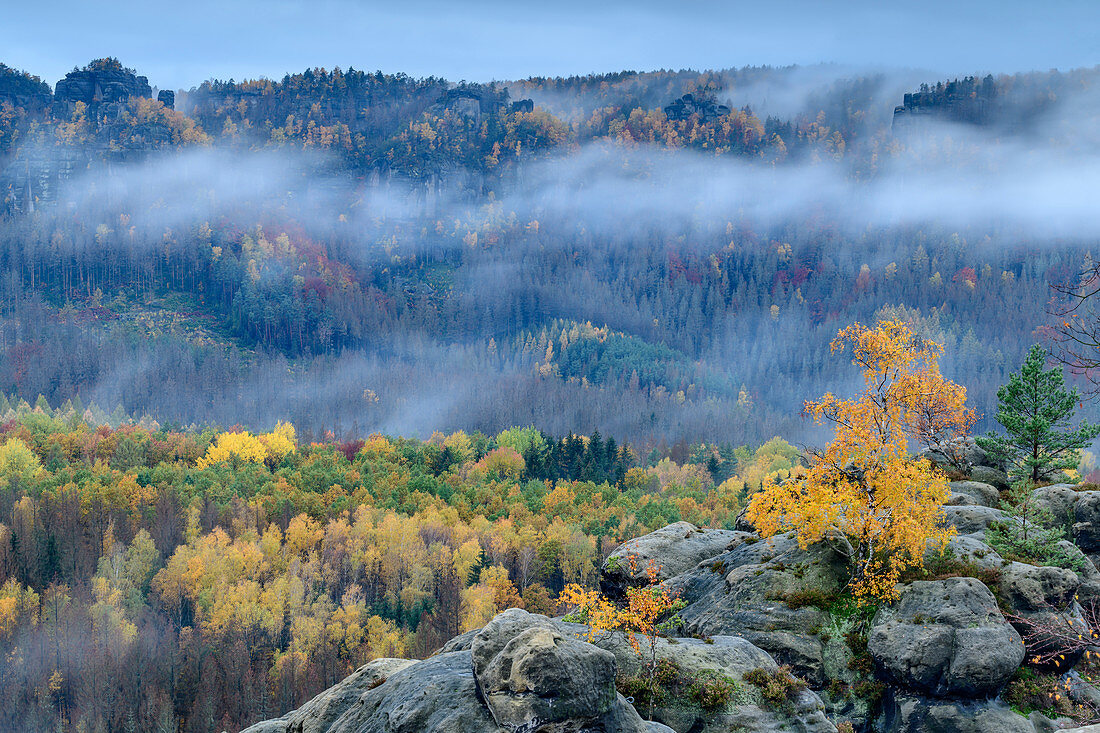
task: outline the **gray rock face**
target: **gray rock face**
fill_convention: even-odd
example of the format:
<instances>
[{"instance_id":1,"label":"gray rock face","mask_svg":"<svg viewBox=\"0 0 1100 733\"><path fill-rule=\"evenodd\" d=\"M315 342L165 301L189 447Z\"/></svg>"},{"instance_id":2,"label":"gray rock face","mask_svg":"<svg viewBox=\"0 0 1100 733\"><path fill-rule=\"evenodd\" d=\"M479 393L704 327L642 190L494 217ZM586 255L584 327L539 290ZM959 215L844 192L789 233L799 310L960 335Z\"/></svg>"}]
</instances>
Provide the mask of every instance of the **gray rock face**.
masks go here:
<instances>
[{"instance_id":1,"label":"gray rock face","mask_svg":"<svg viewBox=\"0 0 1100 733\"><path fill-rule=\"evenodd\" d=\"M416 663L412 660L382 658L373 661L361 667L343 681L319 694L300 708L277 720L264 722L248 728L245 733L325 733L363 694L385 682L392 675Z\"/></svg>"},{"instance_id":2,"label":"gray rock face","mask_svg":"<svg viewBox=\"0 0 1100 733\"><path fill-rule=\"evenodd\" d=\"M329 728L328 733L410 733L431 730L447 733L466 731L473 733L496 733L500 730L486 706L478 700L470 653L458 652L438 656L410 666L388 678L385 683L367 692Z\"/></svg>"},{"instance_id":3,"label":"gray rock face","mask_svg":"<svg viewBox=\"0 0 1100 733\"><path fill-rule=\"evenodd\" d=\"M904 589L896 604L879 610L873 621L867 647L885 676L900 688L939 697L985 697L996 695L1024 660L1024 646L1018 633L1004 619L991 592L974 578L952 578L947 580L914 582Z\"/></svg>"},{"instance_id":4,"label":"gray rock face","mask_svg":"<svg viewBox=\"0 0 1100 733\"><path fill-rule=\"evenodd\" d=\"M1056 484L1035 489L1031 494L1036 506L1049 512L1054 523L1064 528L1069 532L1074 524L1075 504L1081 496L1070 484Z\"/></svg>"},{"instance_id":5,"label":"gray rock face","mask_svg":"<svg viewBox=\"0 0 1100 733\"><path fill-rule=\"evenodd\" d=\"M246 733L450 733L665 733L666 727L647 723L615 689L616 656L578 639L548 619L515 608L499 615L469 639L471 649L440 653L424 661L377 659L298 709L280 718L250 727Z\"/></svg>"},{"instance_id":6,"label":"gray rock face","mask_svg":"<svg viewBox=\"0 0 1100 733\"><path fill-rule=\"evenodd\" d=\"M1013 610L1020 613L1058 611L1065 610L1072 604L1081 582L1077 574L1073 571L1055 567L1040 567L1017 562L1012 562L1002 568L999 586L1002 594Z\"/></svg>"},{"instance_id":7,"label":"gray rock face","mask_svg":"<svg viewBox=\"0 0 1100 733\"><path fill-rule=\"evenodd\" d=\"M877 730L887 733L993 733L1035 733L1037 727L1028 719L1020 716L998 701L957 701L933 699L901 694L887 695Z\"/></svg>"},{"instance_id":8,"label":"gray rock face","mask_svg":"<svg viewBox=\"0 0 1100 733\"><path fill-rule=\"evenodd\" d=\"M79 101L89 105L98 102L112 102L123 101L131 96L150 97L152 92L151 88L146 77L132 74L122 70L100 69L99 70L75 71L69 73L55 85L55 98L60 101L71 102Z\"/></svg>"},{"instance_id":9,"label":"gray rock face","mask_svg":"<svg viewBox=\"0 0 1100 733\"><path fill-rule=\"evenodd\" d=\"M707 641L690 638L658 639L656 645L656 658L673 660L687 674L715 673L733 681L736 687L732 702L723 708L705 711L682 700L673 701L671 705L654 707L653 717L679 733L725 733L730 730L745 733L763 733L767 731L792 730L808 733L831 733L836 730L825 715L823 702L814 692L805 689L793 702L790 710L776 711L763 706L755 689L742 681L745 674L756 669L775 671L778 666L769 654L742 638L730 636L716 636ZM622 633L600 635L594 643L601 648L613 653L622 672L634 675L641 671L641 661ZM587 636L588 626L557 621L558 629L575 636ZM642 652L648 653L648 642L641 638Z\"/></svg>"},{"instance_id":10,"label":"gray rock face","mask_svg":"<svg viewBox=\"0 0 1100 733\"><path fill-rule=\"evenodd\" d=\"M947 524L955 527L959 534L970 534L982 532L992 523L1007 520L1007 515L1001 510L983 506L945 506L943 511Z\"/></svg>"},{"instance_id":11,"label":"gray rock face","mask_svg":"<svg viewBox=\"0 0 1100 733\"><path fill-rule=\"evenodd\" d=\"M999 508L1000 502L1000 493L994 486L976 481L958 481L949 484L952 494L948 504L954 506L981 506Z\"/></svg>"},{"instance_id":12,"label":"gray rock face","mask_svg":"<svg viewBox=\"0 0 1100 733\"><path fill-rule=\"evenodd\" d=\"M838 593L847 578L850 547L843 537L802 550L790 534L751 544L742 545L678 579L669 580L669 586L682 590L690 605L680 613L687 635L740 635L769 653L780 663L790 665L795 673L816 688L825 683L823 643L812 631L827 621L827 614L813 606L791 607L784 600L802 593Z\"/></svg>"},{"instance_id":13,"label":"gray rock face","mask_svg":"<svg viewBox=\"0 0 1100 733\"><path fill-rule=\"evenodd\" d=\"M984 449L977 445L973 437L952 440L934 446L919 455L948 470L960 468L964 470L971 470L975 467L981 466L1003 470L1004 466L1000 465L988 455Z\"/></svg>"},{"instance_id":14,"label":"gray rock face","mask_svg":"<svg viewBox=\"0 0 1100 733\"><path fill-rule=\"evenodd\" d=\"M1074 540L1081 550L1088 554L1100 552L1100 492L1089 491L1087 492L1079 492L1073 508L1073 516L1074 522L1072 526Z\"/></svg>"},{"instance_id":15,"label":"gray rock face","mask_svg":"<svg viewBox=\"0 0 1100 733\"><path fill-rule=\"evenodd\" d=\"M1002 567L1004 562L1000 555L976 535L954 535L947 544L947 551L957 560L969 563L984 569L998 569Z\"/></svg>"},{"instance_id":16,"label":"gray rock face","mask_svg":"<svg viewBox=\"0 0 1100 733\"><path fill-rule=\"evenodd\" d=\"M487 708L477 699L470 652L459 652L438 656L422 662L396 663L408 660L375 660L383 663L370 672L368 665L356 673L357 680L349 685L350 678L319 695L302 708L275 721L267 721L248 728L241 733L416 733L429 730L444 733L502 733ZM397 670L384 677L378 675L385 668Z\"/></svg>"},{"instance_id":17,"label":"gray rock face","mask_svg":"<svg viewBox=\"0 0 1100 733\"><path fill-rule=\"evenodd\" d=\"M616 660L613 654L561 633L549 619L517 609L510 609L497 616L474 637L472 644L472 658L475 676L484 699L497 722L507 730L532 730L540 723L545 724L596 720L608 712L616 702Z\"/></svg>"},{"instance_id":18,"label":"gray rock face","mask_svg":"<svg viewBox=\"0 0 1100 733\"><path fill-rule=\"evenodd\" d=\"M646 585L649 581L647 570L651 560L658 566L657 581L663 581L692 568L702 561L724 552L731 543L744 540L749 534L742 532L713 529L701 529L687 522L677 522L651 533L626 542L609 555L601 570L601 590L610 597L622 597L627 587Z\"/></svg>"},{"instance_id":19,"label":"gray rock face","mask_svg":"<svg viewBox=\"0 0 1100 733\"><path fill-rule=\"evenodd\" d=\"M979 465L970 468L970 477L972 481L985 483L993 486L1000 491L1006 491L1009 487L1008 475L1002 470L987 466Z\"/></svg>"},{"instance_id":20,"label":"gray rock face","mask_svg":"<svg viewBox=\"0 0 1100 733\"><path fill-rule=\"evenodd\" d=\"M1075 571L1053 567L1040 567L1012 561L1002 569L999 587L1001 594L1009 608L1009 618L1020 633L1026 637L1035 623L1046 627L1061 628L1063 632L1072 636L1086 625L1075 599L1082 584L1081 579ZM1043 666L1049 671L1064 671L1074 666L1082 656L1082 652L1064 655Z\"/></svg>"}]
</instances>

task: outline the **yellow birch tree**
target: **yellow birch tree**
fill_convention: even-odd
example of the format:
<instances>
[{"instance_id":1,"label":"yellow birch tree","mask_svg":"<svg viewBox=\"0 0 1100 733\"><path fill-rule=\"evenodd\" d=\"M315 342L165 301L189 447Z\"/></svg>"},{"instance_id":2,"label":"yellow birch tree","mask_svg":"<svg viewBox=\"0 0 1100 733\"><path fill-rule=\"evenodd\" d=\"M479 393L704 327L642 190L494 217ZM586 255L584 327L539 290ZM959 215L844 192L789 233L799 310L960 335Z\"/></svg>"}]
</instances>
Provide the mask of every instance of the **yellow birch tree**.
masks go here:
<instances>
[{"instance_id":1,"label":"yellow birch tree","mask_svg":"<svg viewBox=\"0 0 1100 733\"><path fill-rule=\"evenodd\" d=\"M850 348L853 363L864 371L864 390L854 399L841 399L831 394L805 404L805 413L834 427L833 441L825 448L811 453L811 465L800 477L781 482L770 481L752 497L746 516L765 537L794 529L803 548L838 532L849 537L853 549L850 591L858 598L882 599L891 597L903 571L921 566L928 543L945 545L953 531L943 525L941 506L950 497L946 477L927 460L914 460L907 455L910 441L922 441L929 433L959 435L973 422L973 412L965 407L966 389L943 378L937 367L943 346L915 337L908 325L899 321L881 321L871 329L857 323L841 330L830 346L835 354Z\"/></svg>"}]
</instances>

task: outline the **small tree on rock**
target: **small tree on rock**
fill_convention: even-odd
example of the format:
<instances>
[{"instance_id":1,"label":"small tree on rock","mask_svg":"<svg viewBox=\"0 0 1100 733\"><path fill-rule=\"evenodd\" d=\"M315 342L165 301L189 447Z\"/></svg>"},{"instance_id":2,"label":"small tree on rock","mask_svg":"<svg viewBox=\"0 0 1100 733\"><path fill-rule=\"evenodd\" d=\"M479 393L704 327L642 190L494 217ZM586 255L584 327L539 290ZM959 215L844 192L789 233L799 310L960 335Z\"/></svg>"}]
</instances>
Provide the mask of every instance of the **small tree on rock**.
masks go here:
<instances>
[{"instance_id":1,"label":"small tree on rock","mask_svg":"<svg viewBox=\"0 0 1100 733\"><path fill-rule=\"evenodd\" d=\"M1085 422L1078 428L1072 429L1069 423L1081 399L1076 388L1066 390L1061 368L1044 369L1046 352L1036 344L1031 348L1019 373L1011 373L1008 383L998 389L998 409L996 420L1006 430L1004 435L991 434L977 439L977 444L996 459L1007 463L1014 477L1037 483L1061 469L1076 467L1080 450L1088 445L1100 432L1100 426L1092 426Z\"/></svg>"},{"instance_id":2,"label":"small tree on rock","mask_svg":"<svg viewBox=\"0 0 1100 733\"><path fill-rule=\"evenodd\" d=\"M972 411L965 407L966 389L943 378L937 366L942 346L915 337L908 325L898 321L881 321L874 329L855 324L839 332L831 347L835 353L851 347L854 363L864 371L865 388L855 400L846 400L827 393L818 402L806 402L805 412L834 426L834 439L824 450L812 452L810 467L801 478L778 483L772 481L752 497L746 516L765 537L794 529L803 548L839 533L848 536L852 549L852 577L848 588L858 598L889 598L903 570L921 567L928 543L945 545L952 531L943 524L941 508L949 495L946 477L927 460L911 460L908 455L909 441L920 442L929 435L957 433L973 419Z\"/></svg>"}]
</instances>

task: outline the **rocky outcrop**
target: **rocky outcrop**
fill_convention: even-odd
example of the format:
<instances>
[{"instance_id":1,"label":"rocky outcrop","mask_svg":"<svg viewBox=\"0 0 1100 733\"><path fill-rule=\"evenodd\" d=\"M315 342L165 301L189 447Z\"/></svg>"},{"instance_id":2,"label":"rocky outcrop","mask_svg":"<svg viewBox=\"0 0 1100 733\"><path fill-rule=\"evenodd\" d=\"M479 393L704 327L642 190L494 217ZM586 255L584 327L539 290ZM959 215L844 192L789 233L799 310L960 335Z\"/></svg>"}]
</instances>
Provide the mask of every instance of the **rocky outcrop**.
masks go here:
<instances>
[{"instance_id":1,"label":"rocky outcrop","mask_svg":"<svg viewBox=\"0 0 1100 733\"><path fill-rule=\"evenodd\" d=\"M722 116L729 115L731 111L730 107L718 103L712 99L704 96L698 96L692 93L688 93L664 107L665 114L671 120L686 120L697 114L704 121L712 121Z\"/></svg>"},{"instance_id":2,"label":"rocky outcrop","mask_svg":"<svg viewBox=\"0 0 1100 733\"><path fill-rule=\"evenodd\" d=\"M739 635L766 651L815 686L823 685L825 677L824 645L814 631L827 622L827 614L815 605L797 603L800 598L838 593L845 582L851 548L842 537L803 550L792 534L753 543L741 543L732 550L702 563L692 573L670 581L670 587L681 589L689 605L680 613L687 636Z\"/></svg>"},{"instance_id":3,"label":"rocky outcrop","mask_svg":"<svg viewBox=\"0 0 1100 733\"><path fill-rule=\"evenodd\" d=\"M951 497L947 504L954 506L981 506L999 508L1001 500L999 491L992 485L976 481L959 481L950 483Z\"/></svg>"},{"instance_id":4,"label":"rocky outcrop","mask_svg":"<svg viewBox=\"0 0 1100 733\"><path fill-rule=\"evenodd\" d=\"M338 684L321 693L297 710L277 720L269 721L247 729L248 733L323 733L330 730L335 722L366 693L385 682L388 678L415 663L411 660L383 658L368 663Z\"/></svg>"},{"instance_id":5,"label":"rocky outcrop","mask_svg":"<svg viewBox=\"0 0 1100 733\"><path fill-rule=\"evenodd\" d=\"M474 673L481 696L498 724L506 731L544 731L548 733L581 729L629 731L647 730L637 714L617 693L615 685L617 667L615 655L562 632L547 618L516 609L511 609L500 614L474 636L471 649Z\"/></svg>"},{"instance_id":6,"label":"rocky outcrop","mask_svg":"<svg viewBox=\"0 0 1100 733\"><path fill-rule=\"evenodd\" d=\"M750 533L713 529L701 529L687 522L677 522L649 534L626 542L609 555L601 570L601 590L611 597L621 597L628 587L649 584L651 562L657 580L663 581L692 568L702 561L720 554L733 543L747 539Z\"/></svg>"},{"instance_id":7,"label":"rocky outcrop","mask_svg":"<svg viewBox=\"0 0 1100 733\"><path fill-rule=\"evenodd\" d=\"M469 648L441 653L424 661L376 660L296 710L278 719L254 725L244 733L447 733L577 733L658 733L668 728L642 720L635 709L616 690L616 655L580 640L545 617L510 608L469 638Z\"/></svg>"},{"instance_id":8,"label":"rocky outcrop","mask_svg":"<svg viewBox=\"0 0 1100 733\"><path fill-rule=\"evenodd\" d=\"M120 66L116 68L90 68L72 71L56 83L54 97L59 102L82 102L88 105L104 102L117 102L124 101L130 97L151 97L152 90L145 76L137 76L131 71Z\"/></svg>"},{"instance_id":9,"label":"rocky outcrop","mask_svg":"<svg viewBox=\"0 0 1100 733\"><path fill-rule=\"evenodd\" d=\"M1073 519L1072 530L1075 543L1087 554L1092 554L1100 552L1100 492L1096 491L1079 492L1073 507Z\"/></svg>"},{"instance_id":10,"label":"rocky outcrop","mask_svg":"<svg viewBox=\"0 0 1100 733\"><path fill-rule=\"evenodd\" d=\"M985 467L997 469L1003 471L1005 466L992 458L984 449L977 445L973 437L954 439L933 445L920 455L948 471L956 470L968 472L977 467Z\"/></svg>"},{"instance_id":11,"label":"rocky outcrop","mask_svg":"<svg viewBox=\"0 0 1100 733\"><path fill-rule=\"evenodd\" d=\"M307 730L329 733L418 733L429 730L441 733L496 733L500 731L488 709L477 697L470 652L458 652L442 655L409 665L352 700L353 694L344 695L339 689L343 683L321 694L351 702L329 726L312 717L307 709L299 716L297 711L288 715L285 723L262 723L247 729L244 733L296 733Z\"/></svg>"},{"instance_id":12,"label":"rocky outcrop","mask_svg":"<svg viewBox=\"0 0 1100 733\"><path fill-rule=\"evenodd\" d=\"M975 466L970 469L969 474L972 481L985 483L993 486L1000 491L1007 491L1010 487L1008 476L1006 472L1000 469L986 466Z\"/></svg>"},{"instance_id":13,"label":"rocky outcrop","mask_svg":"<svg viewBox=\"0 0 1100 733\"><path fill-rule=\"evenodd\" d=\"M948 555L958 561L963 562L984 570L998 570L1006 563L1001 556L984 542L976 535L956 535L949 540L946 550ZM931 549L933 553L939 548L935 545Z\"/></svg>"},{"instance_id":14,"label":"rocky outcrop","mask_svg":"<svg viewBox=\"0 0 1100 733\"><path fill-rule=\"evenodd\" d=\"M941 733L1035 733L1037 729L1034 722L1017 714L1001 702L986 700L969 701L934 699L891 692L887 696L876 728L884 733L927 733L934 731Z\"/></svg>"},{"instance_id":15,"label":"rocky outcrop","mask_svg":"<svg viewBox=\"0 0 1100 733\"><path fill-rule=\"evenodd\" d=\"M836 729L825 715L822 700L811 690L801 690L786 709L774 709L763 702L758 691L745 681L745 676L754 670L777 671L778 665L768 653L740 636L714 636L706 639L684 638L657 639L656 658L671 661L691 679L715 676L735 686L730 702L717 708L705 709L682 698L667 700L656 705L652 711L653 718L680 733L716 733L734 730L750 733L783 730L796 730L808 733L828 733ZM600 634L592 643L614 654L620 670L625 674L636 675L641 672L641 659L649 654L648 642L641 638L642 656L638 656L623 633ZM588 626L557 621L561 631L578 636L587 636Z\"/></svg>"},{"instance_id":16,"label":"rocky outcrop","mask_svg":"<svg viewBox=\"0 0 1100 733\"><path fill-rule=\"evenodd\" d=\"M946 518L959 532L949 540L947 558L932 546L928 557L944 564L944 573L978 574L899 584L897 598L868 619L843 603L851 546L840 536L803 549L791 533L764 540L745 531L703 530L680 522L624 545L617 556L652 559L661 566L662 585L688 603L672 621L680 636L632 640L617 631L590 635L588 626L512 609L499 614L483 628L456 636L427 661L377 660L286 716L254 726L247 733L400 733L423 730L480 733L703 733L792 731L834 733L842 720L859 732L1048 733L1058 725L1038 713L1021 717L997 697L1025 660L1023 638L1032 622L1083 629L1084 617L1077 599L1100 599L1100 572L1073 543L1062 544L1080 566L1074 570L1007 561L984 542L983 528L1006 517L998 509L975 503L944 508ZM1044 669L1070 675L1072 694L1100 701L1100 691L1071 675L1076 656L1070 654ZM1049 486L1039 497L1054 507L1074 507L1091 494ZM622 590L643 580L611 563L604 566L604 586ZM650 659L663 660L656 696L642 686ZM992 501L989 485L957 486L956 495Z\"/></svg>"},{"instance_id":17,"label":"rocky outcrop","mask_svg":"<svg viewBox=\"0 0 1100 733\"><path fill-rule=\"evenodd\" d=\"M911 693L954 698L985 698L995 696L1024 660L1024 645L1018 633L1002 616L992 593L978 580L971 578L952 578L947 580L914 582L904 589L896 603L879 611L873 620L867 646L877 666L894 685Z\"/></svg>"},{"instance_id":18,"label":"rocky outcrop","mask_svg":"<svg viewBox=\"0 0 1100 733\"><path fill-rule=\"evenodd\" d=\"M954 527L959 534L968 534L983 533L992 523L1005 521L1008 517L1003 511L989 507L976 506L945 506L943 510L946 523L950 526Z\"/></svg>"}]
</instances>

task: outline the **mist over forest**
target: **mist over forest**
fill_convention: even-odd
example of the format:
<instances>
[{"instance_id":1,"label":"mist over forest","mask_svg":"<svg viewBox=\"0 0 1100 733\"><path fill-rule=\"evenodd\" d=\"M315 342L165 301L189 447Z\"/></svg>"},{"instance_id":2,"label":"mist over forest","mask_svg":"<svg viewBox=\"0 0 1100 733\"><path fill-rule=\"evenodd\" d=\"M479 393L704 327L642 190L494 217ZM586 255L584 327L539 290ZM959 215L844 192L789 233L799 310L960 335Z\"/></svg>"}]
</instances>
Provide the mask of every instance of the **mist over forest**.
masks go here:
<instances>
[{"instance_id":1,"label":"mist over forest","mask_svg":"<svg viewBox=\"0 0 1100 733\"><path fill-rule=\"evenodd\" d=\"M1018 72L1050 47L1038 43L1004 74L842 64L638 71L477 81L317 66L278 78L210 79L182 90L108 55L52 80L0 62L0 730L86 733L365 730L651 730L921 731L953 709L959 729L1039 730L1100 720L1094 640L1100 637L1100 474L1094 449L1100 415L1100 262L1100 67ZM356 2L262 7L232 52L252 48L272 22L308 49L309 32L285 22L294 12L333 28L328 43L382 36ZM780 17L785 50L815 41L817 4L791 20L771 8L713 10L726 20L676 40L689 48ZM197 45L153 55L192 69L223 28L193 4L170 32ZM962 34L1009 44L1003 13L951 7L951 22L924 55ZM491 13L487 2L413 25L460 38L469 20L505 37L520 12ZM893 15L844 2L830 23L874 48ZM609 30L568 4L538 11L579 17L620 44L662 16L632 12ZM589 625L589 643L619 638L621 655L588 648L559 617ZM1049 408L1029 424L1048 444L1013 444L1030 404ZM709 14L668 10L670 35ZM493 651L494 683L477 657L497 641L523 662ZM916 614L893 596L935 587ZM529 685L526 673L600 669ZM496 53L539 38L517 32L492 48ZM1065 15L1027 26L1069 31Z\"/></svg>"},{"instance_id":2,"label":"mist over forest","mask_svg":"<svg viewBox=\"0 0 1100 733\"><path fill-rule=\"evenodd\" d=\"M944 374L966 386L980 415L989 415L997 387L1048 323L1051 287L1081 272L1100 228L1097 69L939 80L914 72L830 66L634 73L479 84L315 68L277 80L215 81L157 98L143 79L110 58L75 71L53 91L27 72L0 68L0 298L0 392L32 402L41 394L54 406L68 399L174 424L271 426L287 418L307 434L353 437L376 432L422 436L459 429L495 432L513 425L533 425L551 434L597 430L643 446L709 439L757 444L774 435L810 441L814 430L799 415L802 400L851 381L854 372L827 347L840 326L898 313L945 346ZM922 103L894 110L925 83Z\"/></svg>"}]
</instances>

